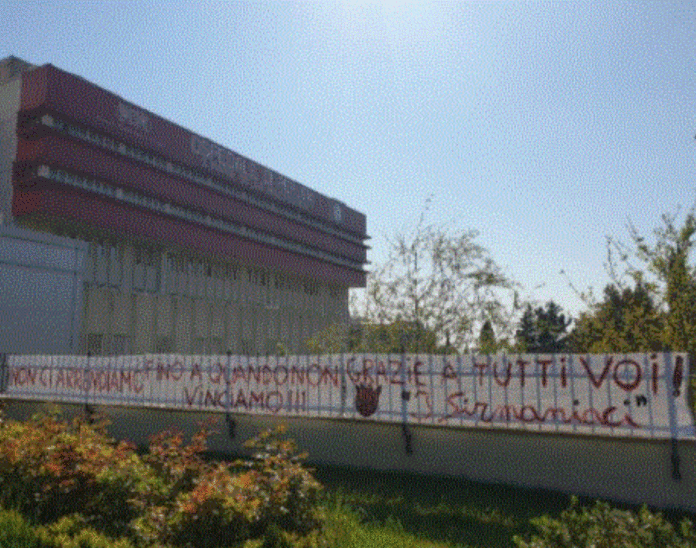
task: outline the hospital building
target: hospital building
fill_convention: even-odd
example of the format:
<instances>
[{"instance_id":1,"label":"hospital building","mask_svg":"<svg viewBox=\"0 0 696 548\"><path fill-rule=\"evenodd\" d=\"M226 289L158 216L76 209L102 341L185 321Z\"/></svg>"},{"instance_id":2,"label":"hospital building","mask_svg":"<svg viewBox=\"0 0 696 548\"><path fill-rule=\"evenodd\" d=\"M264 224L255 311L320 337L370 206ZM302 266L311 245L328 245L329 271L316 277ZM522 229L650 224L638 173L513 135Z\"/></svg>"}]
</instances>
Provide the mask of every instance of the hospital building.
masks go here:
<instances>
[{"instance_id":1,"label":"hospital building","mask_svg":"<svg viewBox=\"0 0 696 548\"><path fill-rule=\"evenodd\" d=\"M0 352L120 354L163 353L207 354L211 353L260 354L304 351L304 341L330 324L348 322L348 289L365 286L367 240L365 216L338 200L319 193L201 135L196 134L78 76L48 64L36 66L15 57L0 60L0 315Z\"/></svg>"}]
</instances>

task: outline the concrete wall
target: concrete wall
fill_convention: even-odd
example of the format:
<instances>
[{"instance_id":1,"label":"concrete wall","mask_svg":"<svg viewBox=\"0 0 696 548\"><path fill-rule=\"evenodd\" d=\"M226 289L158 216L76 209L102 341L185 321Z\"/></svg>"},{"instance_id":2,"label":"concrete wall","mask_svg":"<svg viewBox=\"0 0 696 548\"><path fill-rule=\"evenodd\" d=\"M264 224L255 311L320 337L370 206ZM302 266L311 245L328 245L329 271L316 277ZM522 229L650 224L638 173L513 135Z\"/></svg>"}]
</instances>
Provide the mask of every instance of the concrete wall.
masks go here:
<instances>
[{"instance_id":1,"label":"concrete wall","mask_svg":"<svg viewBox=\"0 0 696 548\"><path fill-rule=\"evenodd\" d=\"M661 508L679 508L696 513L696 442L680 441L678 445L680 480L673 479L672 449L670 440L623 439L486 429L466 429L411 426L412 454L407 454L401 426L367 421L350 421L234 415L235 437L230 439L224 415L117 407L97 407L114 421L110 429L116 437L142 444L153 434L173 426L190 433L206 418L215 417L218 433L210 438L211 449L223 452L241 452L243 442L265 428L282 423L288 425L288 432L309 455L312 462L385 470L403 471L450 476L478 481L547 489L629 503L644 503ZM23 418L44 407L44 403L9 403L6 413L12 417ZM63 406L71 413L84 413L81 406Z\"/></svg>"},{"instance_id":2,"label":"concrete wall","mask_svg":"<svg viewBox=\"0 0 696 548\"><path fill-rule=\"evenodd\" d=\"M83 243L46 234L42 234L7 225L0 225L0 352L13 353L32 353L63 354L77 352L81 315L84 259L87 246Z\"/></svg>"},{"instance_id":3,"label":"concrete wall","mask_svg":"<svg viewBox=\"0 0 696 548\"><path fill-rule=\"evenodd\" d=\"M12 216L11 208L13 191L12 184L12 163L16 154L17 144L16 126L17 122L17 115L20 104L21 80L19 78L4 84L0 84L0 225L11 222Z\"/></svg>"}]
</instances>

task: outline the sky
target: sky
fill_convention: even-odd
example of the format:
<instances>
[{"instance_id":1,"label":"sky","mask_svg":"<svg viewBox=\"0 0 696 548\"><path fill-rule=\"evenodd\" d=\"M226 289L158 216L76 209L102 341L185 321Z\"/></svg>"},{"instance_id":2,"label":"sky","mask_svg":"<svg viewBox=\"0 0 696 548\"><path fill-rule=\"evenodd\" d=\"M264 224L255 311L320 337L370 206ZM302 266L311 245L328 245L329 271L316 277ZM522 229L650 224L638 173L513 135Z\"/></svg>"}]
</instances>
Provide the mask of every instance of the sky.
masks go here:
<instances>
[{"instance_id":1,"label":"sky","mask_svg":"<svg viewBox=\"0 0 696 548\"><path fill-rule=\"evenodd\" d=\"M37 65L49 63L80 76L152 112L181 125L366 214L372 267L385 261L390 237L412 230L429 200L426 222L441 223L454 231L478 230L477 242L487 248L506 274L522 286L522 295L540 305L552 299L573 317L586 308L575 290L601 292L608 279L605 269L607 236L629 241L629 223L648 236L659 225L662 213L685 213L696 204L696 2L424 2L410 1L260 2L28 1L5 0L0 6L0 58L11 54Z\"/></svg>"}]
</instances>

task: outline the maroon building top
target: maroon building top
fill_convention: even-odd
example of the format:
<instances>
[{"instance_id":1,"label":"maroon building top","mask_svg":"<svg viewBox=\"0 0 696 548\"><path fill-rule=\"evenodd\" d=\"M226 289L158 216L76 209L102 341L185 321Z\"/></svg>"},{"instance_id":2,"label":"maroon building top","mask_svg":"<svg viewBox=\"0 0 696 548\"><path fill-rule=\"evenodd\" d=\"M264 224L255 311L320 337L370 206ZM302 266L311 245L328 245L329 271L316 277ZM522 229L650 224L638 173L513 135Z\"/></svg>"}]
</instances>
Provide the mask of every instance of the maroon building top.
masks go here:
<instances>
[{"instance_id":1,"label":"maroon building top","mask_svg":"<svg viewBox=\"0 0 696 548\"><path fill-rule=\"evenodd\" d=\"M136 106L76 76L46 65L22 73L18 150L15 164L13 209L15 216L39 215L186 247L232 259L255 263L350 286L365 286L365 216L340 202L320 194L211 141Z\"/></svg>"},{"instance_id":2,"label":"maroon building top","mask_svg":"<svg viewBox=\"0 0 696 548\"><path fill-rule=\"evenodd\" d=\"M23 73L21 111L43 110L62 115L67 119L189 167L205 171L229 184L250 190L330 223L360 238L366 238L366 217L337 200L325 196L245 157L145 110L81 78L48 64Z\"/></svg>"}]
</instances>

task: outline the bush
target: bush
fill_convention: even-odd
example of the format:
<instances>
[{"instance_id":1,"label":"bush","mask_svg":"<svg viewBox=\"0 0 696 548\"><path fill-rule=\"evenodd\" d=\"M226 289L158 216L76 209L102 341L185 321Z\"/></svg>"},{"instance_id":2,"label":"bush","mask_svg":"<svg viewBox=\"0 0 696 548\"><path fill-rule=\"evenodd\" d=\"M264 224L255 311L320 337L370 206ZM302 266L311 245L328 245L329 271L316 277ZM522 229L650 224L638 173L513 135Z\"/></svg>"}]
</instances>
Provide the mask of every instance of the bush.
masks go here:
<instances>
[{"instance_id":1,"label":"bush","mask_svg":"<svg viewBox=\"0 0 696 548\"><path fill-rule=\"evenodd\" d=\"M514 541L519 548L611 548L615 547L646 548L661 547L668 548L683 548L696 547L696 534L690 521L686 520L682 521L680 534L669 521L665 520L661 513L652 513L645 505L637 512L613 508L605 502L597 501L591 508L579 507L578 499L574 497L569 508L562 512L559 519L543 516L529 520L539 531L540 535L534 535L529 542L515 536Z\"/></svg>"},{"instance_id":2,"label":"bush","mask_svg":"<svg viewBox=\"0 0 696 548\"><path fill-rule=\"evenodd\" d=\"M3 506L14 508L36 520L46 523L63 516L79 512L96 523L123 530L135 515L128 502L133 481L137 481L136 466L139 461L132 446L123 442L117 443L105 433L105 422L93 425L79 418L71 422L60 421L55 415L38 415L25 422L3 421L0 431L0 502Z\"/></svg>"},{"instance_id":3,"label":"bush","mask_svg":"<svg viewBox=\"0 0 696 548\"><path fill-rule=\"evenodd\" d=\"M171 460L171 449L180 443L180 438L163 437L151 450L147 461L163 473L168 499L150 507L150 511L137 523L143 539L159 539L179 545L195 545L200 548L211 548L228 545L244 539L263 537L274 544L288 542L278 530L305 535L321 526L321 518L318 509L320 485L303 465L293 442L282 438L284 428L264 432L246 444L255 451L251 461L224 462L211 465L199 457L204 445L198 446L174 453L187 457Z\"/></svg>"},{"instance_id":4,"label":"bush","mask_svg":"<svg viewBox=\"0 0 696 548\"><path fill-rule=\"evenodd\" d=\"M67 516L48 526L32 526L23 515L15 510L0 510L0 545L4 548L133 548L132 544L126 540L113 540L89 527L83 517L79 515Z\"/></svg>"},{"instance_id":5,"label":"bush","mask_svg":"<svg viewBox=\"0 0 696 548\"><path fill-rule=\"evenodd\" d=\"M0 513L0 545L4 548L42 548L46 545L42 544L36 532L21 514L15 510L2 510Z\"/></svg>"},{"instance_id":6,"label":"bush","mask_svg":"<svg viewBox=\"0 0 696 548\"><path fill-rule=\"evenodd\" d=\"M26 422L4 421L0 422L0 505L13 508L42 527L28 529L18 521L13 530L26 537L24 546L55 546L95 548L166 545L207 548L235 545L254 539L268 546L322 546L321 517L318 511L320 485L302 464L293 442L281 438L283 429L265 432L248 444L256 450L251 461L209 462L204 457L209 429L205 424L187 445L181 432L170 430L152 438L148 452L140 456L130 444L116 442L106 434L104 421L95 426L79 419L69 422L59 420L57 416L37 416ZM109 540L108 536L121 537L118 541ZM32 531L42 533L37 537L32 536Z\"/></svg>"},{"instance_id":7,"label":"bush","mask_svg":"<svg viewBox=\"0 0 696 548\"><path fill-rule=\"evenodd\" d=\"M259 499L262 504L258 509L260 521L264 524L264 529L272 524L285 530L306 533L320 526L322 515L317 511L322 487L309 470L301 464L307 455L298 453L296 445L292 440L283 438L286 428L282 426L272 430L267 430L244 445L254 450L252 461L240 463L250 469L241 475L247 490L247 496Z\"/></svg>"},{"instance_id":8,"label":"bush","mask_svg":"<svg viewBox=\"0 0 696 548\"><path fill-rule=\"evenodd\" d=\"M84 517L78 514L65 516L54 523L47 526L36 527L35 534L41 542L41 547L52 548L133 548L133 544L126 539L112 539L100 532L88 526Z\"/></svg>"}]
</instances>

